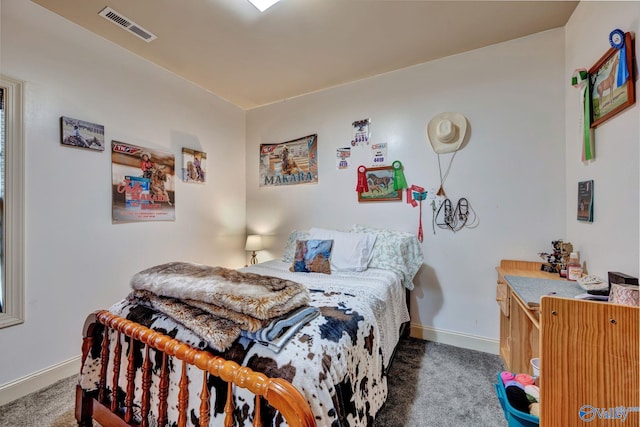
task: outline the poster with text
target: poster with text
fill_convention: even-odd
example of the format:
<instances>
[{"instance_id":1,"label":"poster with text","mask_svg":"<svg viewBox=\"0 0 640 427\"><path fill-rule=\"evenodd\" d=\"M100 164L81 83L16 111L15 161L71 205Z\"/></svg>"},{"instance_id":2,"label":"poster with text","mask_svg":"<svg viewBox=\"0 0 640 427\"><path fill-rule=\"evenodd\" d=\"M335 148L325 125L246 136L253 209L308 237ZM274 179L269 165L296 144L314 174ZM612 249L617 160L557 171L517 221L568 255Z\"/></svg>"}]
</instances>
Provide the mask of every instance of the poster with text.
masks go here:
<instances>
[{"instance_id":1,"label":"poster with text","mask_svg":"<svg viewBox=\"0 0 640 427\"><path fill-rule=\"evenodd\" d=\"M112 141L112 219L113 223L124 222L155 221L175 221L175 155L118 141Z\"/></svg>"},{"instance_id":2,"label":"poster with text","mask_svg":"<svg viewBox=\"0 0 640 427\"><path fill-rule=\"evenodd\" d=\"M260 158L259 173L260 187L265 187L302 184L314 183L318 183L317 146L317 133L294 140L276 144L260 144Z\"/></svg>"},{"instance_id":3,"label":"poster with text","mask_svg":"<svg viewBox=\"0 0 640 427\"><path fill-rule=\"evenodd\" d=\"M578 183L578 195L577 218L580 221L589 222L593 222L593 202L594 204L593 195L593 188L594 180L589 180L587 181L582 181Z\"/></svg>"},{"instance_id":4,"label":"poster with text","mask_svg":"<svg viewBox=\"0 0 640 427\"><path fill-rule=\"evenodd\" d=\"M350 165L351 150L350 146L336 149L336 166L338 170L344 170L348 169Z\"/></svg>"}]
</instances>

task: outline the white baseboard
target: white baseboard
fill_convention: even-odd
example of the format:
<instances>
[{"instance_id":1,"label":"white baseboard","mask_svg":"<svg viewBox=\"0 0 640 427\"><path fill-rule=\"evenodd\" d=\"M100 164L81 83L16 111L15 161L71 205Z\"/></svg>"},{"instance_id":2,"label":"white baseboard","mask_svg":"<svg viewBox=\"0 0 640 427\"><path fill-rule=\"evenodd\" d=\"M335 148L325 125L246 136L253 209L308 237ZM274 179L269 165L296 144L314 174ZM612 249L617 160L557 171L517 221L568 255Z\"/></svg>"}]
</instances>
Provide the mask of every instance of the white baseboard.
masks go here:
<instances>
[{"instance_id":1,"label":"white baseboard","mask_svg":"<svg viewBox=\"0 0 640 427\"><path fill-rule=\"evenodd\" d=\"M412 323L410 329L410 336L421 339L474 350L499 355L499 340L490 339L482 337L450 331L436 329Z\"/></svg>"},{"instance_id":2,"label":"white baseboard","mask_svg":"<svg viewBox=\"0 0 640 427\"><path fill-rule=\"evenodd\" d=\"M21 378L9 383L0 386L0 406L11 402L48 386L58 381L69 377L80 372L80 356L79 356Z\"/></svg>"}]
</instances>

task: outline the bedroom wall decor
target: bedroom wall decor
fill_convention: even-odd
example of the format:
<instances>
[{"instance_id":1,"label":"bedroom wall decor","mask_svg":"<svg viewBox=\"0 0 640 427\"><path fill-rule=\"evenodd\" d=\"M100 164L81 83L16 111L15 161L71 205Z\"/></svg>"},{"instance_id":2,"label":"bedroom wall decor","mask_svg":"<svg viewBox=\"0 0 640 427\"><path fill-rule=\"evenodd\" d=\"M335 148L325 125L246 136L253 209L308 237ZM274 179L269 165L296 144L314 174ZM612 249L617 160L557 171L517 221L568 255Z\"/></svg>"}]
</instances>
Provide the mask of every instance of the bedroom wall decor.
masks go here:
<instances>
[{"instance_id":1,"label":"bedroom wall decor","mask_svg":"<svg viewBox=\"0 0 640 427\"><path fill-rule=\"evenodd\" d=\"M377 143L371 145L370 148L371 160L371 164L377 166L381 166L387 164L388 156L387 157L388 143Z\"/></svg>"},{"instance_id":2,"label":"bedroom wall decor","mask_svg":"<svg viewBox=\"0 0 640 427\"><path fill-rule=\"evenodd\" d=\"M463 114L455 112L443 112L433 117L426 126L426 133L433 150L437 154L438 160L438 166L440 178L440 187L435 195L447 197L444 188L444 183L450 171L454 159L457 152L464 147L467 134L467 127L468 123L467 119ZM450 158L449 163L443 175L440 159L440 154L454 153Z\"/></svg>"},{"instance_id":3,"label":"bedroom wall decor","mask_svg":"<svg viewBox=\"0 0 640 427\"><path fill-rule=\"evenodd\" d=\"M590 125L591 123L591 98L588 90L587 83L589 79L588 71L584 68L580 68L575 70L572 76L571 81L572 86L580 90L579 100L581 106L579 118L580 142L582 149L582 154L581 158L584 163L595 158L595 147L593 135L593 130Z\"/></svg>"},{"instance_id":4,"label":"bedroom wall decor","mask_svg":"<svg viewBox=\"0 0 640 427\"><path fill-rule=\"evenodd\" d=\"M272 144L260 144L259 187L266 187L313 183L318 183L317 146L317 133L300 138L282 143Z\"/></svg>"},{"instance_id":5,"label":"bedroom wall decor","mask_svg":"<svg viewBox=\"0 0 640 427\"><path fill-rule=\"evenodd\" d=\"M345 170L349 168L351 160L350 161L351 153L351 147L344 147L336 149L336 168L339 170Z\"/></svg>"},{"instance_id":6,"label":"bedroom wall decor","mask_svg":"<svg viewBox=\"0 0 640 427\"><path fill-rule=\"evenodd\" d=\"M370 119L364 119L360 120L357 120L352 123L353 131L353 137L351 143L352 146L357 146L365 144L368 145L370 141L370 126L371 122Z\"/></svg>"},{"instance_id":7,"label":"bedroom wall decor","mask_svg":"<svg viewBox=\"0 0 640 427\"><path fill-rule=\"evenodd\" d=\"M479 224L479 219L467 198L463 197L458 200L454 208L451 200L445 197L436 211L436 205L432 204L434 216L433 223L442 229L456 232L465 228L476 228ZM435 227L434 232L435 235Z\"/></svg>"},{"instance_id":8,"label":"bedroom wall decor","mask_svg":"<svg viewBox=\"0 0 640 427\"><path fill-rule=\"evenodd\" d=\"M634 62L634 42L629 32L625 33L617 29L611 32L609 36L611 47L589 70L589 88L591 109L590 126L594 128L635 103Z\"/></svg>"},{"instance_id":9,"label":"bedroom wall decor","mask_svg":"<svg viewBox=\"0 0 640 427\"><path fill-rule=\"evenodd\" d=\"M367 168L363 166L358 166L358 183L356 189L358 193L358 202L402 201L402 189L395 190L394 185L394 170L392 166L387 166Z\"/></svg>"},{"instance_id":10,"label":"bedroom wall decor","mask_svg":"<svg viewBox=\"0 0 640 427\"><path fill-rule=\"evenodd\" d=\"M112 219L113 223L124 222L153 221L175 221L175 158L173 154L116 141L112 141Z\"/></svg>"},{"instance_id":11,"label":"bedroom wall decor","mask_svg":"<svg viewBox=\"0 0 640 427\"><path fill-rule=\"evenodd\" d=\"M89 149L100 151L104 151L105 147L104 140L104 127L105 126L63 116L60 118L61 124L61 144L63 145Z\"/></svg>"},{"instance_id":12,"label":"bedroom wall decor","mask_svg":"<svg viewBox=\"0 0 640 427\"><path fill-rule=\"evenodd\" d=\"M206 177L207 158L206 153L199 151L182 147L182 178L184 182L197 183L205 183Z\"/></svg>"},{"instance_id":13,"label":"bedroom wall decor","mask_svg":"<svg viewBox=\"0 0 640 427\"><path fill-rule=\"evenodd\" d=\"M593 203L594 202L593 197L594 197L593 190L594 180L589 180L585 181L580 181L578 184L578 195L577 218L578 221L589 222L593 222L593 212L594 208Z\"/></svg>"}]
</instances>

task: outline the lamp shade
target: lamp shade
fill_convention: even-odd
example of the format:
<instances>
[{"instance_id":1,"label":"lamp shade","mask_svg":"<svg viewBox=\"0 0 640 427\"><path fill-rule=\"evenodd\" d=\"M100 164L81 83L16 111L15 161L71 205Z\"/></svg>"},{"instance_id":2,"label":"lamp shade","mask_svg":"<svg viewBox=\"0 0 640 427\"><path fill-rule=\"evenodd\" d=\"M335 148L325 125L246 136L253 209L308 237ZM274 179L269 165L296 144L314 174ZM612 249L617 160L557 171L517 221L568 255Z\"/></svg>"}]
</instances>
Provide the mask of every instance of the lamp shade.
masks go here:
<instances>
[{"instance_id":1,"label":"lamp shade","mask_svg":"<svg viewBox=\"0 0 640 427\"><path fill-rule=\"evenodd\" d=\"M260 235L248 235L246 240L245 249L247 251L258 251L263 249L262 239Z\"/></svg>"}]
</instances>

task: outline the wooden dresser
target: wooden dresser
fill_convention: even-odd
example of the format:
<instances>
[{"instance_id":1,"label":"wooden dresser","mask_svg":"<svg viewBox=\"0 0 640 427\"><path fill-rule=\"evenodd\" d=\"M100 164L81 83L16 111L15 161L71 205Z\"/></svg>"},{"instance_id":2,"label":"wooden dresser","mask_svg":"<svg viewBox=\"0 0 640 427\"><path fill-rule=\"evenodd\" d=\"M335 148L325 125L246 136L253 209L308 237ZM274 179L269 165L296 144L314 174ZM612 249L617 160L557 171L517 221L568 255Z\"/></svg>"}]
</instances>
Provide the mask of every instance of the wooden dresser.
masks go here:
<instances>
[{"instance_id":1,"label":"wooden dresser","mask_svg":"<svg viewBox=\"0 0 640 427\"><path fill-rule=\"evenodd\" d=\"M602 426L617 425L640 426L640 308L607 303L574 299L575 295L584 292L574 283L539 270L541 263L521 261L503 260L498 268L497 300L500 306L500 351L507 369L516 373L531 373L530 358L540 357L541 361L539 382L541 402L540 426L545 427L561 427L585 425Z\"/></svg>"},{"instance_id":2,"label":"wooden dresser","mask_svg":"<svg viewBox=\"0 0 640 427\"><path fill-rule=\"evenodd\" d=\"M540 309L539 304L528 304L513 290L504 276L518 276L536 278L548 280L566 280L555 274L541 271L541 262L520 261L512 260L502 260L500 266L496 268L498 275L496 298L500 308L500 354L505 364L507 371L532 374L530 360L535 357L539 357L539 315Z\"/></svg>"}]
</instances>

